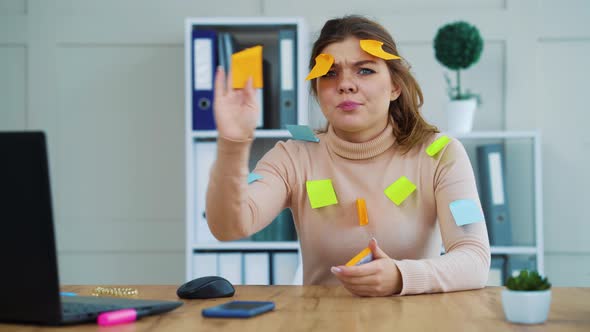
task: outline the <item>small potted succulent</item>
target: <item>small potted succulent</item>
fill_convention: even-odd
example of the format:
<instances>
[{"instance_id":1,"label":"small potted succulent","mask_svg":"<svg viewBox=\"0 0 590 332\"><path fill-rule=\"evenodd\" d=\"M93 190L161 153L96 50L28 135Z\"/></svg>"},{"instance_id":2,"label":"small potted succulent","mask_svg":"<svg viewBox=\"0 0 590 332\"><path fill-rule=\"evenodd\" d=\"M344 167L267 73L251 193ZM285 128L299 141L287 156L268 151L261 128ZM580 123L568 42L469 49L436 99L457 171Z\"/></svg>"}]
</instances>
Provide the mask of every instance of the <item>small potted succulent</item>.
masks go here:
<instances>
[{"instance_id":1,"label":"small potted succulent","mask_svg":"<svg viewBox=\"0 0 590 332\"><path fill-rule=\"evenodd\" d=\"M502 303L505 316L508 321L513 323L530 324L539 324L546 321L549 311L551 299L551 285L546 277L542 277L535 271L522 270L517 277L509 277L506 283L506 288L502 292Z\"/></svg>"},{"instance_id":2,"label":"small potted succulent","mask_svg":"<svg viewBox=\"0 0 590 332\"><path fill-rule=\"evenodd\" d=\"M477 28L469 23L462 21L446 24L439 29L434 39L434 43L435 57L442 65L451 70L456 72L456 86L451 85L451 80L445 73L448 89L448 93L450 101L447 105L448 131L462 133L471 132L473 125L473 119L475 110L480 102L479 95L473 94L469 90L463 91L461 85L461 70L465 70L470 67L478 61L483 49L483 40Z\"/></svg>"}]
</instances>

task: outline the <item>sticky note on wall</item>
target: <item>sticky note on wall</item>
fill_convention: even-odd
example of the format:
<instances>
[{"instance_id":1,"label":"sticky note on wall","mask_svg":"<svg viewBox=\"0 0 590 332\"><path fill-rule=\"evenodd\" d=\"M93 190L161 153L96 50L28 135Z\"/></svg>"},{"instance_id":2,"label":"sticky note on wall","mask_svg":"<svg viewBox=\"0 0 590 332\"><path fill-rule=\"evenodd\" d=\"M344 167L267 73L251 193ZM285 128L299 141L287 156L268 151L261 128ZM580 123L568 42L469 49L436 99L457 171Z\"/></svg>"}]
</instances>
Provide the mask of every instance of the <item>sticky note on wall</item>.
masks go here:
<instances>
[{"instance_id":1,"label":"sticky note on wall","mask_svg":"<svg viewBox=\"0 0 590 332\"><path fill-rule=\"evenodd\" d=\"M373 257L370 248L367 247L345 264L347 266L354 266L363 264L367 263L371 261Z\"/></svg>"},{"instance_id":2,"label":"sticky note on wall","mask_svg":"<svg viewBox=\"0 0 590 332\"><path fill-rule=\"evenodd\" d=\"M426 152L430 157L433 157L441 151L451 140L448 136L444 135L440 137L427 147Z\"/></svg>"},{"instance_id":3,"label":"sticky note on wall","mask_svg":"<svg viewBox=\"0 0 590 332\"><path fill-rule=\"evenodd\" d=\"M262 46L255 46L233 54L231 57L232 79L232 87L235 89L244 88L247 81L251 76L253 80L253 88L263 88L262 58L263 60L262 51Z\"/></svg>"},{"instance_id":4,"label":"sticky note on wall","mask_svg":"<svg viewBox=\"0 0 590 332\"><path fill-rule=\"evenodd\" d=\"M449 207L457 225L461 226L473 223L486 221L477 203L473 200L467 199L457 200L450 203Z\"/></svg>"},{"instance_id":5,"label":"sticky note on wall","mask_svg":"<svg viewBox=\"0 0 590 332\"><path fill-rule=\"evenodd\" d=\"M306 181L306 188L310 203L312 208L318 208L331 205L337 204L338 202L332 183L331 179L320 180Z\"/></svg>"},{"instance_id":6,"label":"sticky note on wall","mask_svg":"<svg viewBox=\"0 0 590 332\"><path fill-rule=\"evenodd\" d=\"M368 217L365 200L361 198L360 198L356 200L357 212L360 226L364 226L368 224Z\"/></svg>"},{"instance_id":7,"label":"sticky note on wall","mask_svg":"<svg viewBox=\"0 0 590 332\"><path fill-rule=\"evenodd\" d=\"M416 186L408 179L404 176L401 177L389 186L384 190L385 195L397 205L399 206L408 196L416 190Z\"/></svg>"}]
</instances>

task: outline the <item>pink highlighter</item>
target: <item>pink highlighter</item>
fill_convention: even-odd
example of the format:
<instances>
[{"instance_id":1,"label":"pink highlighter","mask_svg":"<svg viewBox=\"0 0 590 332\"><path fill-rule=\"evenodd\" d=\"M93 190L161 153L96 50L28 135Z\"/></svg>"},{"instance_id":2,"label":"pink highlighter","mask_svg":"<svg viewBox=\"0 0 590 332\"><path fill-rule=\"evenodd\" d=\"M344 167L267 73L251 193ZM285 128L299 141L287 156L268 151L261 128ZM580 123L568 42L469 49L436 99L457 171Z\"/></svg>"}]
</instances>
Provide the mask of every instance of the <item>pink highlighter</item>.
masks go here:
<instances>
[{"instance_id":1,"label":"pink highlighter","mask_svg":"<svg viewBox=\"0 0 590 332\"><path fill-rule=\"evenodd\" d=\"M122 309L120 310L105 312L98 315L97 321L98 325L103 326L108 326L127 323L132 322L145 315L140 312L139 313L134 309Z\"/></svg>"}]
</instances>

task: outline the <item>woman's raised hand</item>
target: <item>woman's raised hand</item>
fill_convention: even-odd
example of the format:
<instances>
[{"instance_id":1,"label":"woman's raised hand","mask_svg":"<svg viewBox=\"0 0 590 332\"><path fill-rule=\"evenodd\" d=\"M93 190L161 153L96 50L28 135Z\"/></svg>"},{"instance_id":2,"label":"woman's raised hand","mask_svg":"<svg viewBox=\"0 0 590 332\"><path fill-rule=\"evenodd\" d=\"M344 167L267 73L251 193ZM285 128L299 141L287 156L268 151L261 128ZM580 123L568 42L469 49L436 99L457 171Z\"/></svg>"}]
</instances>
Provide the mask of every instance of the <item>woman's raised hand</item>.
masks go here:
<instances>
[{"instance_id":1,"label":"woman's raised hand","mask_svg":"<svg viewBox=\"0 0 590 332\"><path fill-rule=\"evenodd\" d=\"M252 78L248 79L246 86L242 89L233 89L231 85L232 80L231 71L227 77L227 85L226 82L226 76L222 67L218 67L215 77L214 100L214 112L216 124L219 136L225 138L233 140L245 140L253 137L260 111L259 106L256 101L255 92L252 83Z\"/></svg>"}]
</instances>

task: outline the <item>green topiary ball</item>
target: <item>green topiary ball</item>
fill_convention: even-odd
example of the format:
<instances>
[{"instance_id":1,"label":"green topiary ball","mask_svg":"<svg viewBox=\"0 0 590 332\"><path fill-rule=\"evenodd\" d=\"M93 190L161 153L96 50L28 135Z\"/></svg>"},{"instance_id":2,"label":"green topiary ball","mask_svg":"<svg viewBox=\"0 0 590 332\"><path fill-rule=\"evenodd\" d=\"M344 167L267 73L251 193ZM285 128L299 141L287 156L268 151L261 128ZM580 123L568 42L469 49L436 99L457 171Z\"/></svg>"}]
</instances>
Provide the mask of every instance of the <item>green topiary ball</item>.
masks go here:
<instances>
[{"instance_id":1,"label":"green topiary ball","mask_svg":"<svg viewBox=\"0 0 590 332\"><path fill-rule=\"evenodd\" d=\"M452 70L466 69L478 61L483 49L483 41L477 28L466 22L460 21L445 25L439 29L434 40L434 46L436 59L442 64Z\"/></svg>"}]
</instances>

